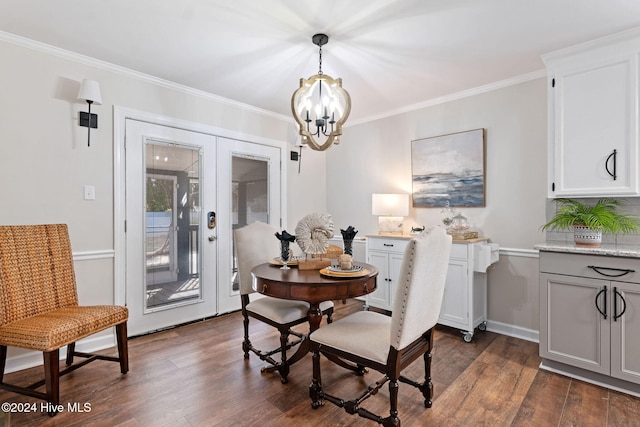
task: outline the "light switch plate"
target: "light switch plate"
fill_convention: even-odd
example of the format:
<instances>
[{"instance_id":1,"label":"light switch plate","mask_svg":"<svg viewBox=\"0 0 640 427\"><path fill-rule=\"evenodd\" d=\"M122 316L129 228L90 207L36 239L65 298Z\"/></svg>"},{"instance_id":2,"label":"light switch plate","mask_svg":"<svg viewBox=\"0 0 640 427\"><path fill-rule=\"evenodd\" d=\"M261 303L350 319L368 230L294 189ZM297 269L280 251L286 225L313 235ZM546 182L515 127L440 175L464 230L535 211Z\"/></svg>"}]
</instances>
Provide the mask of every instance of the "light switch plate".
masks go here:
<instances>
[{"instance_id":1,"label":"light switch plate","mask_svg":"<svg viewBox=\"0 0 640 427\"><path fill-rule=\"evenodd\" d=\"M95 200L95 187L91 185L85 185L84 188L84 199L87 200Z\"/></svg>"}]
</instances>

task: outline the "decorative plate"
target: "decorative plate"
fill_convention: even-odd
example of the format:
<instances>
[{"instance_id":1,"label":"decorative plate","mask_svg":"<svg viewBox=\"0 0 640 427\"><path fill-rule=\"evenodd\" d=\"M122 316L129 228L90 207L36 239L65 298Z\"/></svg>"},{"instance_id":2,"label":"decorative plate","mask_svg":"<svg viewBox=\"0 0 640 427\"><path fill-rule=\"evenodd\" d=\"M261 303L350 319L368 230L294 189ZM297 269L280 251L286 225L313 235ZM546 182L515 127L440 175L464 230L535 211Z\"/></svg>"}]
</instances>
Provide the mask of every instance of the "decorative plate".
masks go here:
<instances>
[{"instance_id":1,"label":"decorative plate","mask_svg":"<svg viewBox=\"0 0 640 427\"><path fill-rule=\"evenodd\" d=\"M346 270L342 270L338 268L337 270L330 268L332 267L326 267L328 268L323 268L318 272L322 275L327 276L334 278L353 278L362 277L370 274L370 271L361 267L359 271Z\"/></svg>"},{"instance_id":2,"label":"decorative plate","mask_svg":"<svg viewBox=\"0 0 640 427\"><path fill-rule=\"evenodd\" d=\"M357 265L353 265L351 269L343 269L339 266L337 265L333 265L326 268L328 271L336 273L351 273L360 272L364 270L364 267Z\"/></svg>"}]
</instances>

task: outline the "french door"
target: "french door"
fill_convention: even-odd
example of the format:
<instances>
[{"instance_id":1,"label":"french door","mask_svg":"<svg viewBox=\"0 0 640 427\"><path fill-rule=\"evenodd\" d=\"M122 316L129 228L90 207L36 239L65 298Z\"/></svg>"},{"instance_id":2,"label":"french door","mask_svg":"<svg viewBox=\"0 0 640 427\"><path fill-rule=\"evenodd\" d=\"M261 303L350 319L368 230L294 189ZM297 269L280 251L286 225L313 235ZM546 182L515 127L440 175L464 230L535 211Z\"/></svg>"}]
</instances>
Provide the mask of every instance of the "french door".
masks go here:
<instances>
[{"instance_id":1,"label":"french door","mask_svg":"<svg viewBox=\"0 0 640 427\"><path fill-rule=\"evenodd\" d=\"M256 221L267 223L279 229L281 225L281 154L281 148L225 138L218 138L218 202L220 207L219 242L219 259L218 306L220 314L241 308L234 250L233 230ZM279 254L266 254L275 257Z\"/></svg>"},{"instance_id":2,"label":"french door","mask_svg":"<svg viewBox=\"0 0 640 427\"><path fill-rule=\"evenodd\" d=\"M217 169L216 158L216 136L127 119L125 133L126 145L125 164L126 186L125 206L126 226L126 304L130 312L128 328L130 335L137 335L212 315L217 314L217 272L218 252L217 247L218 217L216 205Z\"/></svg>"},{"instance_id":3,"label":"french door","mask_svg":"<svg viewBox=\"0 0 640 427\"><path fill-rule=\"evenodd\" d=\"M274 145L243 141L124 117L124 157L123 192L125 224L124 240L124 302L129 309L129 335L138 335L213 315L237 310L241 307L234 254L233 230L255 221L260 221L281 228L283 214L282 177L283 148Z\"/></svg>"}]
</instances>

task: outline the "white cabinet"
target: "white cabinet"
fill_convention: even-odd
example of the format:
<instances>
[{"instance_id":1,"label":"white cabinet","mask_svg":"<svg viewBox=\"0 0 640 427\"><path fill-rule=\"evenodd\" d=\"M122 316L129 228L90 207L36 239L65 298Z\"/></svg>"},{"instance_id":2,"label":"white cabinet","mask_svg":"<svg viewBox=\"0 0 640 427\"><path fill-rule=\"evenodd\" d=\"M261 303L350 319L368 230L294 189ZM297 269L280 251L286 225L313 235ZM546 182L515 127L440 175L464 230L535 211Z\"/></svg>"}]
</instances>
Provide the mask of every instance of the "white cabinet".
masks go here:
<instances>
[{"instance_id":1,"label":"white cabinet","mask_svg":"<svg viewBox=\"0 0 640 427\"><path fill-rule=\"evenodd\" d=\"M640 196L638 169L639 160L638 155L638 58L640 37L636 31L552 53L542 56L548 70L548 141L548 193L549 197L591 197Z\"/></svg>"},{"instance_id":2,"label":"white cabinet","mask_svg":"<svg viewBox=\"0 0 640 427\"><path fill-rule=\"evenodd\" d=\"M487 268L492 264L498 261L498 244L488 243L483 239L474 239L469 241L454 241L452 246L445 288L444 296L438 323L460 329L463 333L463 339L467 342L472 340L475 328L486 330L487 308Z\"/></svg>"},{"instance_id":3,"label":"white cabinet","mask_svg":"<svg viewBox=\"0 0 640 427\"><path fill-rule=\"evenodd\" d=\"M640 341L636 338L640 325L640 259L559 253L540 251L540 355L544 360L550 360L589 371L609 377L640 384Z\"/></svg>"},{"instance_id":4,"label":"white cabinet","mask_svg":"<svg viewBox=\"0 0 640 427\"><path fill-rule=\"evenodd\" d=\"M438 323L459 329L464 333L463 338L469 343L472 339L475 328L486 329L486 307L487 291L486 270L492 264L498 261L498 244L487 243L485 239L474 239L467 241L453 241L442 306ZM393 299L402 262L402 257L410 236L393 237L376 235L367 235L367 262L376 266L379 270L377 291L367 296L367 305L391 311L393 307Z\"/></svg>"},{"instance_id":5,"label":"white cabinet","mask_svg":"<svg viewBox=\"0 0 640 427\"><path fill-rule=\"evenodd\" d=\"M367 263L374 265L379 269L376 291L367 295L366 304L372 306L386 310L392 310L395 292L402 262L404 252L410 238L409 236L390 237L384 236L371 235L367 237L366 243Z\"/></svg>"}]
</instances>

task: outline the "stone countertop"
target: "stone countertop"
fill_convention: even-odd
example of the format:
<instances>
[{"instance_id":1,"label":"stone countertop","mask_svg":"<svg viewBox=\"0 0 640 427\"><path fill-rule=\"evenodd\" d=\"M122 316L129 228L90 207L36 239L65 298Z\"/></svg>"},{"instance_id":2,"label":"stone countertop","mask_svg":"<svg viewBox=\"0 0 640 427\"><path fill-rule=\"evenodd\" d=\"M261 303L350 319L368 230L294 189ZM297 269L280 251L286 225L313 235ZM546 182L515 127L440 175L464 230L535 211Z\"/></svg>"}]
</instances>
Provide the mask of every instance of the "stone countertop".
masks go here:
<instances>
[{"instance_id":1,"label":"stone countertop","mask_svg":"<svg viewBox=\"0 0 640 427\"><path fill-rule=\"evenodd\" d=\"M640 245L610 244L603 244L599 247L580 246L573 243L558 241L549 241L544 243L536 244L534 248L541 251L581 254L610 256L623 257L640 258Z\"/></svg>"}]
</instances>

